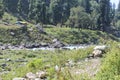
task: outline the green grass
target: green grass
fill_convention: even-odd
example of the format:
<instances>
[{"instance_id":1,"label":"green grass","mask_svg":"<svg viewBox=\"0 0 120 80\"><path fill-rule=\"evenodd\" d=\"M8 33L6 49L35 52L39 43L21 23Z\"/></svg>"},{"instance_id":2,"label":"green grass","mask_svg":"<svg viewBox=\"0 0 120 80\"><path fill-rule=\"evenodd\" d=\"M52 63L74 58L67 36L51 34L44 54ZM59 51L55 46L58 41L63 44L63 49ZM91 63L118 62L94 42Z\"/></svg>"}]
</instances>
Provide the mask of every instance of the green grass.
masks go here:
<instances>
[{"instance_id":1,"label":"green grass","mask_svg":"<svg viewBox=\"0 0 120 80\"><path fill-rule=\"evenodd\" d=\"M89 54L92 52L92 48L88 48L87 50L76 50L64 51L60 50L52 51L34 51L24 50L16 51L18 50L14 51L9 50L7 51L3 51L4 55L1 55L0 57L5 58L3 59L9 58L13 61L11 62L5 62L10 66L7 68L12 68L12 69L9 74L2 75L3 80L12 80L12 78L17 77L24 77L27 72L35 72L39 70L47 70L48 74L48 78L50 78L50 80L55 79L55 77L52 77L56 75L56 73L54 69L55 65L60 65L58 66L64 67L66 62L68 61L66 60L71 60L75 61L75 62L84 58ZM27 60L28 61L26 66L21 67L18 65L23 64L25 63L23 62L14 62L14 61L19 58L25 60ZM61 73L60 77L62 78L64 77L65 79L63 80L69 80L70 78L64 75L69 75L67 71L67 74L65 74ZM45 68L48 64L50 67L51 68ZM6 61L0 61L3 63ZM28 56L30 55L35 55L33 56Z\"/></svg>"},{"instance_id":2,"label":"green grass","mask_svg":"<svg viewBox=\"0 0 120 80\"><path fill-rule=\"evenodd\" d=\"M102 62L101 68L95 79L96 80L120 80L120 57L119 59L120 55L120 46L117 44L120 44L120 43L116 42L109 41L111 42L107 43L110 45L110 49L107 53L105 58L103 60L103 64Z\"/></svg>"},{"instance_id":3,"label":"green grass","mask_svg":"<svg viewBox=\"0 0 120 80\"><path fill-rule=\"evenodd\" d=\"M57 38L62 41L69 44L91 44L94 43L92 44L104 43L108 40L117 40L117 38L109 34L104 33L100 31L84 30L86 29L81 30L68 28L62 28L56 27L58 28L46 28L46 30L48 33L49 34L56 38Z\"/></svg>"},{"instance_id":4,"label":"green grass","mask_svg":"<svg viewBox=\"0 0 120 80\"><path fill-rule=\"evenodd\" d=\"M2 18L2 21L7 22L12 24L16 24L14 23L18 20L17 19L16 17L12 15L7 13L8 12L5 12Z\"/></svg>"}]
</instances>

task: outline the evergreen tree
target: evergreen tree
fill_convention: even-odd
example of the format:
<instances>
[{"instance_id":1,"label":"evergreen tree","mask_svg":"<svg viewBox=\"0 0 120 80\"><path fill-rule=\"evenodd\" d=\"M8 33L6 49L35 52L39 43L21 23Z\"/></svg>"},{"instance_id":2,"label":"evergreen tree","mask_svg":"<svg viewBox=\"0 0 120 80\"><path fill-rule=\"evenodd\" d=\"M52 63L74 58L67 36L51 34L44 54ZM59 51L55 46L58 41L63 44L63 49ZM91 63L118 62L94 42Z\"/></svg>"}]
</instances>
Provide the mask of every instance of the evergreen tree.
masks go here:
<instances>
[{"instance_id":1,"label":"evergreen tree","mask_svg":"<svg viewBox=\"0 0 120 80\"><path fill-rule=\"evenodd\" d=\"M98 21L98 29L104 31L106 31L107 32L109 28L110 24L110 0L100 0L100 15Z\"/></svg>"},{"instance_id":2,"label":"evergreen tree","mask_svg":"<svg viewBox=\"0 0 120 80\"><path fill-rule=\"evenodd\" d=\"M1 19L4 13L4 7L1 1L0 4L0 17Z\"/></svg>"},{"instance_id":3,"label":"evergreen tree","mask_svg":"<svg viewBox=\"0 0 120 80\"><path fill-rule=\"evenodd\" d=\"M118 6L118 7L117 11L118 10L119 13L120 11L120 0Z\"/></svg>"}]
</instances>

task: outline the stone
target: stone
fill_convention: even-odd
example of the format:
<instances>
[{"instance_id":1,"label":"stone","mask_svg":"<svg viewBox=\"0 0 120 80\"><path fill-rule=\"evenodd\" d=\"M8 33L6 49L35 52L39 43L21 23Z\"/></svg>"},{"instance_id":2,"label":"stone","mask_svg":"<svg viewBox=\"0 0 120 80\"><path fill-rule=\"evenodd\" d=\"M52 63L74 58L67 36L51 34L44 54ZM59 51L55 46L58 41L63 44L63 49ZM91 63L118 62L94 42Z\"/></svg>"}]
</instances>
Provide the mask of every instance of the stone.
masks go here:
<instances>
[{"instance_id":1,"label":"stone","mask_svg":"<svg viewBox=\"0 0 120 80\"><path fill-rule=\"evenodd\" d=\"M102 57L102 51L100 50L95 50L92 52L93 56L94 57Z\"/></svg>"},{"instance_id":2,"label":"stone","mask_svg":"<svg viewBox=\"0 0 120 80\"><path fill-rule=\"evenodd\" d=\"M52 42L54 43L58 41L58 39L53 39Z\"/></svg>"},{"instance_id":3,"label":"stone","mask_svg":"<svg viewBox=\"0 0 120 80\"><path fill-rule=\"evenodd\" d=\"M10 33L13 37L15 34L14 32L10 32Z\"/></svg>"},{"instance_id":4,"label":"stone","mask_svg":"<svg viewBox=\"0 0 120 80\"><path fill-rule=\"evenodd\" d=\"M61 69L57 64L55 67L55 71L58 72L62 71L61 70Z\"/></svg>"},{"instance_id":5,"label":"stone","mask_svg":"<svg viewBox=\"0 0 120 80\"><path fill-rule=\"evenodd\" d=\"M68 60L66 64L65 65L69 67L73 67L75 64L72 60Z\"/></svg>"},{"instance_id":6,"label":"stone","mask_svg":"<svg viewBox=\"0 0 120 80\"><path fill-rule=\"evenodd\" d=\"M26 74L26 78L31 79L35 79L36 77L36 75L31 72L30 72Z\"/></svg>"},{"instance_id":7,"label":"stone","mask_svg":"<svg viewBox=\"0 0 120 80\"><path fill-rule=\"evenodd\" d=\"M46 78L47 74L45 71L38 71L40 72L36 72L37 77L42 79L45 78Z\"/></svg>"},{"instance_id":8,"label":"stone","mask_svg":"<svg viewBox=\"0 0 120 80\"><path fill-rule=\"evenodd\" d=\"M102 50L102 51L106 50L107 46L105 45L100 45L102 46L97 46L93 49L96 50Z\"/></svg>"},{"instance_id":9,"label":"stone","mask_svg":"<svg viewBox=\"0 0 120 80\"><path fill-rule=\"evenodd\" d=\"M13 78L13 80L27 80L24 78Z\"/></svg>"},{"instance_id":10,"label":"stone","mask_svg":"<svg viewBox=\"0 0 120 80\"><path fill-rule=\"evenodd\" d=\"M3 68L7 66L7 64L6 63L2 63L1 65Z\"/></svg>"},{"instance_id":11,"label":"stone","mask_svg":"<svg viewBox=\"0 0 120 80\"><path fill-rule=\"evenodd\" d=\"M95 56L92 54L90 54L86 57L89 58L93 58Z\"/></svg>"},{"instance_id":12,"label":"stone","mask_svg":"<svg viewBox=\"0 0 120 80\"><path fill-rule=\"evenodd\" d=\"M7 62L12 61L11 59L7 58L6 60Z\"/></svg>"}]
</instances>

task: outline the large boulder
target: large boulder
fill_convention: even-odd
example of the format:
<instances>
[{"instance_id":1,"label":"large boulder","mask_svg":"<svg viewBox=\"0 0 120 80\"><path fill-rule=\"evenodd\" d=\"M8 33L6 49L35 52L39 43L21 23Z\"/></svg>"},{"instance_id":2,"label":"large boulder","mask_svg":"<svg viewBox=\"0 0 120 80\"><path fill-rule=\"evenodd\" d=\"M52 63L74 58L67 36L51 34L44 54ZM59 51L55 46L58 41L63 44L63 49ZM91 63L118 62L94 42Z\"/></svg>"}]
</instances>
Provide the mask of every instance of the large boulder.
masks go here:
<instances>
[{"instance_id":1,"label":"large boulder","mask_svg":"<svg viewBox=\"0 0 120 80\"><path fill-rule=\"evenodd\" d=\"M94 49L92 53L93 54L88 55L88 59L89 58L102 57L103 53L105 53L108 47L105 45L102 45L94 47Z\"/></svg>"},{"instance_id":2,"label":"large boulder","mask_svg":"<svg viewBox=\"0 0 120 80\"><path fill-rule=\"evenodd\" d=\"M25 46L25 48L39 48L40 46L40 44L38 43L26 43Z\"/></svg>"},{"instance_id":3,"label":"large boulder","mask_svg":"<svg viewBox=\"0 0 120 80\"><path fill-rule=\"evenodd\" d=\"M102 51L100 50L94 50L92 53L93 57L102 57Z\"/></svg>"}]
</instances>

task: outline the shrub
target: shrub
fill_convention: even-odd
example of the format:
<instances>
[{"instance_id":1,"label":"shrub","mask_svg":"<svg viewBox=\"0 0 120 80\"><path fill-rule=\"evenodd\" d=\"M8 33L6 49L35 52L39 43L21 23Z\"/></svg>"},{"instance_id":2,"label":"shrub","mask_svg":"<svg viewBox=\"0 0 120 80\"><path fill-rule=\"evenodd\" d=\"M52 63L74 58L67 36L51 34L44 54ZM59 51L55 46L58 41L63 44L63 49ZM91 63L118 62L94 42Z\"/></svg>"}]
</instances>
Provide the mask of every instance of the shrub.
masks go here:
<instances>
[{"instance_id":1,"label":"shrub","mask_svg":"<svg viewBox=\"0 0 120 80\"><path fill-rule=\"evenodd\" d=\"M117 48L118 44L117 46L118 43L114 42L111 42L111 50L107 53L106 58L105 58L100 70L101 71L97 74L96 79L97 80L119 80L120 72L120 57L119 59L120 54L119 51L120 51L118 46Z\"/></svg>"}]
</instances>

